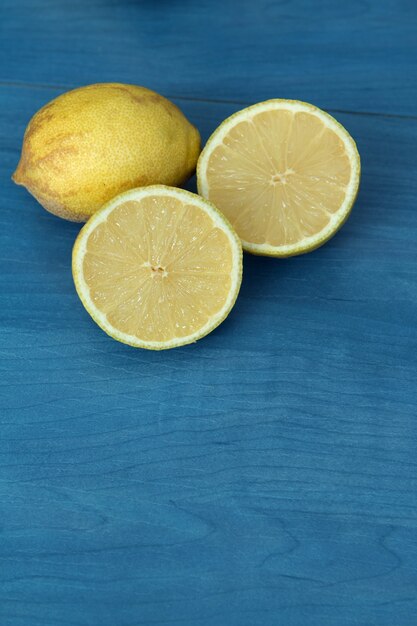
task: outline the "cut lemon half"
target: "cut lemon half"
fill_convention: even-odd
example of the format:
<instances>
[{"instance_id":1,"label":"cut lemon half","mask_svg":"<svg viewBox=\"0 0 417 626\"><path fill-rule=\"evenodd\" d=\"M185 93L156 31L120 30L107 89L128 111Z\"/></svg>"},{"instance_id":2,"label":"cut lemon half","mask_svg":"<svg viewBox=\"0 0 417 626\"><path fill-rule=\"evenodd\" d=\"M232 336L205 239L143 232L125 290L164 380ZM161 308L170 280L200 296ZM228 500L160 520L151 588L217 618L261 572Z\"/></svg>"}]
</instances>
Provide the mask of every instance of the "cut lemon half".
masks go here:
<instances>
[{"instance_id":1,"label":"cut lemon half","mask_svg":"<svg viewBox=\"0 0 417 626\"><path fill-rule=\"evenodd\" d=\"M80 232L74 246L72 267L75 286L82 303L99 326L113 338L136 347L158 350L176 347L193 342L209 333L225 319L235 302L241 282L242 270L242 252L240 240L226 219L207 201L188 191L158 185L132 190L119 195L92 216Z\"/></svg>"},{"instance_id":2,"label":"cut lemon half","mask_svg":"<svg viewBox=\"0 0 417 626\"><path fill-rule=\"evenodd\" d=\"M255 254L286 257L311 251L332 237L348 217L358 191L360 176L360 158L354 141L344 127L328 114L312 105L295 100L270 100L246 108L226 119L210 137L198 161L197 172L199 193L214 203L228 218L240 237L244 249Z\"/></svg>"}]
</instances>

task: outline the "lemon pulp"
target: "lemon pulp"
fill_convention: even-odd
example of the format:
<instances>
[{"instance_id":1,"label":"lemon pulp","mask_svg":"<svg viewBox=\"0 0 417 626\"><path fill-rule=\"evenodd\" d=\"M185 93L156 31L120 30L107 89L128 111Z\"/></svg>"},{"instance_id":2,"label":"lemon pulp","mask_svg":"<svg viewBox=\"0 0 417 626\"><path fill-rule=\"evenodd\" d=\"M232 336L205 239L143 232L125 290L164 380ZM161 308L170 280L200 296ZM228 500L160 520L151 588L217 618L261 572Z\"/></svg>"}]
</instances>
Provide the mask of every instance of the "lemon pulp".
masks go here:
<instances>
[{"instance_id":1,"label":"lemon pulp","mask_svg":"<svg viewBox=\"0 0 417 626\"><path fill-rule=\"evenodd\" d=\"M354 141L343 127L330 116L314 106L296 101L272 100L245 109L227 119L212 135L202 153L198 165L198 181L200 193L211 200L229 219L240 237L244 248L255 253L283 256L305 252L318 246L334 234L347 217L357 193L359 182L360 161Z\"/></svg>"},{"instance_id":2,"label":"lemon pulp","mask_svg":"<svg viewBox=\"0 0 417 626\"><path fill-rule=\"evenodd\" d=\"M238 238L224 217L209 203L196 195L182 190L161 186L152 186L122 194L93 216L82 230L74 246L73 259L73 272L76 288L84 305L98 324L109 334L115 338L135 346L157 349L169 348L191 342L208 333L226 317L236 298L241 280L241 247Z\"/></svg>"}]
</instances>

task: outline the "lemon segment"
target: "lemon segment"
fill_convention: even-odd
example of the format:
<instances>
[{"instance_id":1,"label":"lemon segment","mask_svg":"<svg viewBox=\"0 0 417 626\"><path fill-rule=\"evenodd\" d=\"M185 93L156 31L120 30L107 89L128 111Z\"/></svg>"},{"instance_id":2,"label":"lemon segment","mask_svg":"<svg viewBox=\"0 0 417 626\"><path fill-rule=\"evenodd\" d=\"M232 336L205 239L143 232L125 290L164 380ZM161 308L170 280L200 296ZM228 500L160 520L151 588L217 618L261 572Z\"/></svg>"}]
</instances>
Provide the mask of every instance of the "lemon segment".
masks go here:
<instances>
[{"instance_id":1,"label":"lemon segment","mask_svg":"<svg viewBox=\"0 0 417 626\"><path fill-rule=\"evenodd\" d=\"M242 272L242 252L240 240L225 218L209 202L190 192L159 185L128 191L118 196L94 215L82 229L74 245L72 266L75 285L79 296L86 309L101 328L115 339L134 346L151 349L166 349L190 343L209 333L226 318L234 303L240 287Z\"/></svg>"},{"instance_id":2,"label":"lemon segment","mask_svg":"<svg viewBox=\"0 0 417 626\"><path fill-rule=\"evenodd\" d=\"M354 141L345 129L331 116L311 104L288 100L270 100L244 109L225 120L211 136L201 154L197 166L198 188L201 195L214 203L228 218L242 240L243 249L253 253L274 256L289 256L310 251L328 240L343 224L350 212L358 191L360 175L360 158Z\"/></svg>"}]
</instances>

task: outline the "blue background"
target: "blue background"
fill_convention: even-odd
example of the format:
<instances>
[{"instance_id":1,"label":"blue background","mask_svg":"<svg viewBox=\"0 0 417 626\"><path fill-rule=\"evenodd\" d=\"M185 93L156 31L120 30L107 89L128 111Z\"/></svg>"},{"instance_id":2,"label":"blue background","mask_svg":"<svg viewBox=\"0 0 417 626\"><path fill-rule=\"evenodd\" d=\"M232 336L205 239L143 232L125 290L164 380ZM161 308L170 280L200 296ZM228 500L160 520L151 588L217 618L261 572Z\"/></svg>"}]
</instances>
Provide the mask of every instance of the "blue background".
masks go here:
<instances>
[{"instance_id":1,"label":"blue background","mask_svg":"<svg viewBox=\"0 0 417 626\"><path fill-rule=\"evenodd\" d=\"M417 619L416 377L417 267L417 6L414 0L291 1L175 0L2 0L0 8L0 255L1 259L0 346L0 626L415 626ZM333 241L309 255L281 261L245 255L243 287L231 316L215 332L193 346L161 353L136 350L112 341L92 322L77 298L71 278L70 254L79 226L51 216L9 178L17 163L25 125L40 106L69 88L101 80L140 83L173 98L206 138L225 117L246 105L274 96L308 100L334 114L356 138L364 166L361 190L351 218Z\"/></svg>"}]
</instances>

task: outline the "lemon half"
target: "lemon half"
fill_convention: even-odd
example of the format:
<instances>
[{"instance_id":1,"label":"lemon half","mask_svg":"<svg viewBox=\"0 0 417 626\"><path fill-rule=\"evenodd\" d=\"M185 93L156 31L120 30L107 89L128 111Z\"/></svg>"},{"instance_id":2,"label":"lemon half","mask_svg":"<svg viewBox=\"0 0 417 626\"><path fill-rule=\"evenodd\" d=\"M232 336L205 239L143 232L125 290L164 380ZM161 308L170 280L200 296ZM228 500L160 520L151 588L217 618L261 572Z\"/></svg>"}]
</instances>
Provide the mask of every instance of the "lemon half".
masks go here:
<instances>
[{"instance_id":1,"label":"lemon half","mask_svg":"<svg viewBox=\"0 0 417 626\"><path fill-rule=\"evenodd\" d=\"M198 187L200 194L214 203L228 218L240 237L244 249L255 254L284 257L308 252L316 248L333 236L347 218L357 195L360 178L360 158L354 141L345 128L331 116L313 105L298 101L276 99L257 104L242 110L225 120L211 136L200 156L197 167Z\"/></svg>"},{"instance_id":2,"label":"lemon half","mask_svg":"<svg viewBox=\"0 0 417 626\"><path fill-rule=\"evenodd\" d=\"M113 338L136 347L158 350L176 347L193 342L209 333L225 319L234 304L240 287L242 274L242 250L240 240L226 219L209 202L190 192L159 185L129 191L118 196L95 214L82 229L74 245L72 267L75 286L82 303L99 326Z\"/></svg>"}]
</instances>

